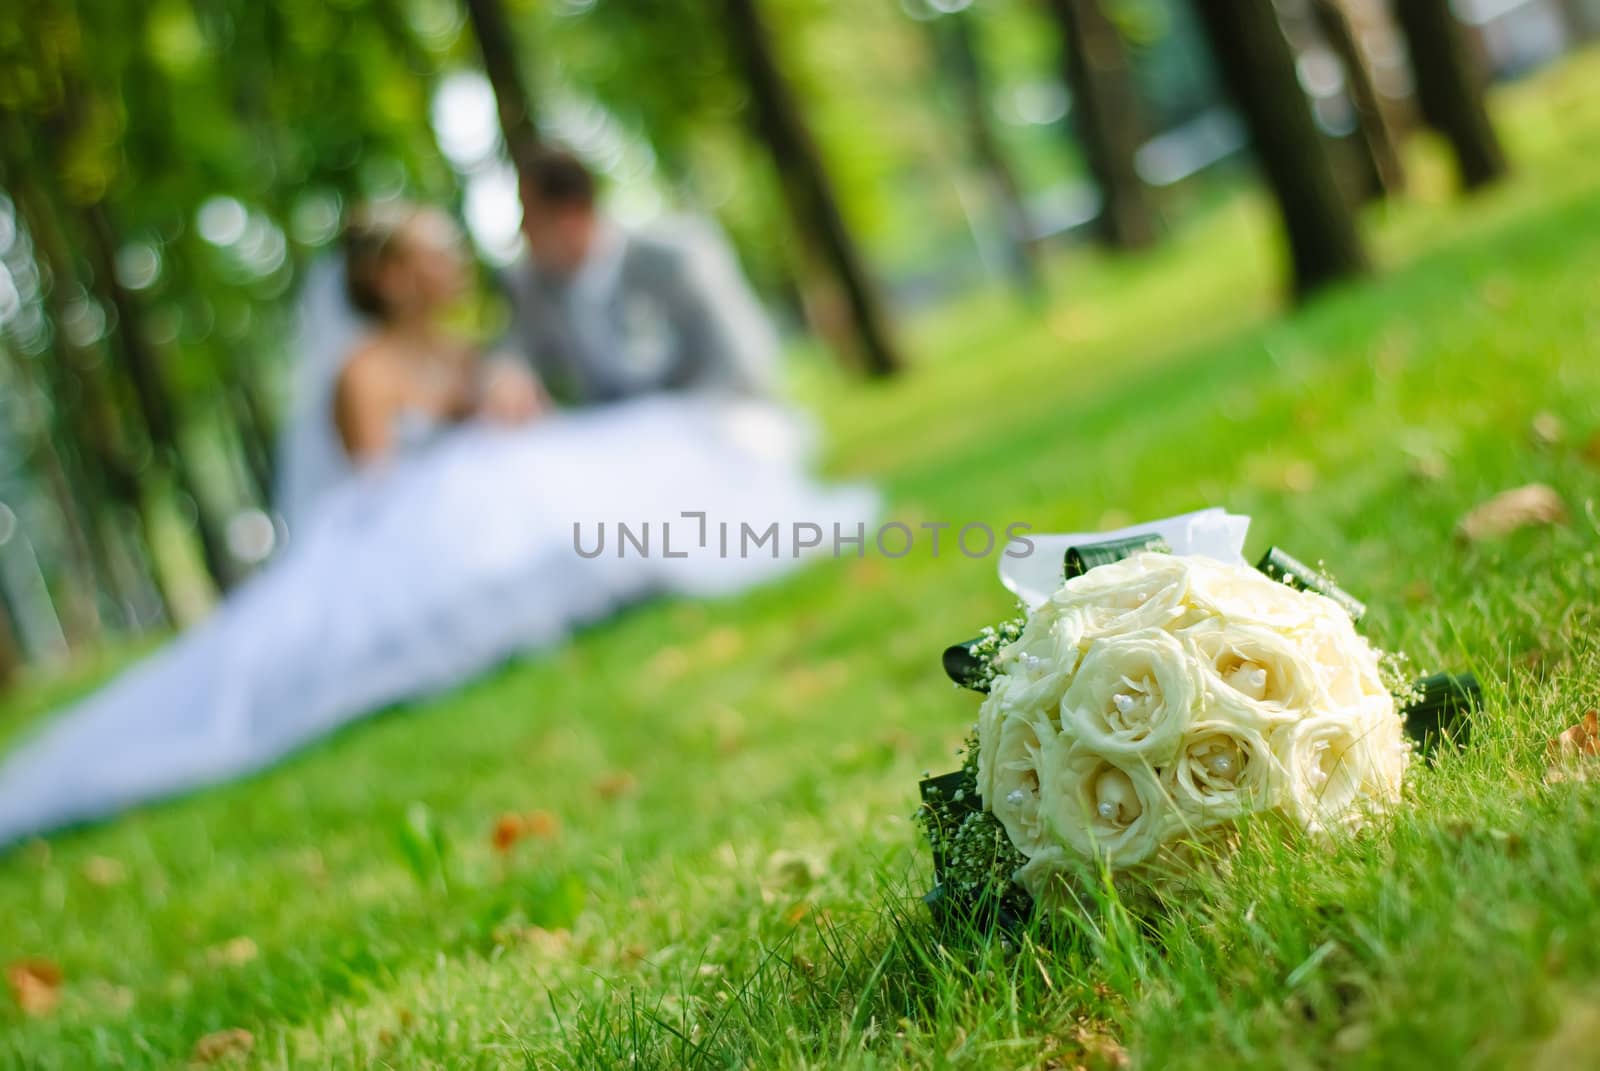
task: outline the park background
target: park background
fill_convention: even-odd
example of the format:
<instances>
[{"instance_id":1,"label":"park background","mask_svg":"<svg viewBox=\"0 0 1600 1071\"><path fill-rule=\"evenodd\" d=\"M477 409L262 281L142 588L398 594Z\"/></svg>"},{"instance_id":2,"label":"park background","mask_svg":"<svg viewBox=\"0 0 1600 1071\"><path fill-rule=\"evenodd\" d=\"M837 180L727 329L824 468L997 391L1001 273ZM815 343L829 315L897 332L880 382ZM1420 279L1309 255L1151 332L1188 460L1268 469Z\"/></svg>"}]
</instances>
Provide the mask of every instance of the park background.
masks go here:
<instances>
[{"instance_id":1,"label":"park background","mask_svg":"<svg viewBox=\"0 0 1600 1071\"><path fill-rule=\"evenodd\" d=\"M1547 781L1545 743L1595 703L1596 277L1600 266L1600 57L1584 49L1600 18L1585 2L1114 2L584 2L86 3L13 4L0 31L0 598L1 742L207 610L284 539L272 506L274 436L293 359L294 288L357 201L409 196L452 206L490 272L515 254L516 162L543 139L571 145L598 168L624 221L689 210L716 218L791 339L791 389L824 420L831 472L880 481L896 518L1088 530L1216 503L1257 516L1256 537L1325 561L1374 607L1369 634L1427 667L1475 670L1491 711L1468 751L1418 771L1406 814L1371 839L1326 850L1255 842L1209 896L1152 919L1110 904L1048 943L949 945L929 930L915 898L929 880L909 817L918 773L951 765L974 708L939 675L938 650L1010 610L986 562L848 559L735 601L651 604L453 696L380 718L251 781L15 851L0 861L0 1058L20 1067L165 1066L190 1060L278 1066L954 1066L1447 1064L1584 1063L1600 1038L1591 859L1600 837L1581 779ZM1566 507L1534 530L1463 542L1456 522L1494 492L1539 481ZM461 327L491 340L505 317L488 287Z\"/></svg>"}]
</instances>

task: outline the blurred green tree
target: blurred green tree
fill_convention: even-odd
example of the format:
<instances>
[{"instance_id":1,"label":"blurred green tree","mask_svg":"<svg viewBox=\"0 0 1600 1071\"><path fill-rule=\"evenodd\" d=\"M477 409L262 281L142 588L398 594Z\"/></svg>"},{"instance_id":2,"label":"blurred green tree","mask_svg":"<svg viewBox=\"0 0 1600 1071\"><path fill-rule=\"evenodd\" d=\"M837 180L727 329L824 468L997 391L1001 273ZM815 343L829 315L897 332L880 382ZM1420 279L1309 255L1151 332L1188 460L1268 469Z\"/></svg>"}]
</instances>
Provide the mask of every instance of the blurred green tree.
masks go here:
<instances>
[{"instance_id":1,"label":"blurred green tree","mask_svg":"<svg viewBox=\"0 0 1600 1071\"><path fill-rule=\"evenodd\" d=\"M1045 6L1060 35L1062 75L1072 94L1070 118L1102 201L1095 229L1102 242L1117 249L1135 249L1148 246L1158 238L1159 222L1151 195L1136 166L1136 153L1147 133L1126 47L1119 30L1099 0L1045 0Z\"/></svg>"},{"instance_id":2,"label":"blurred green tree","mask_svg":"<svg viewBox=\"0 0 1600 1071\"><path fill-rule=\"evenodd\" d=\"M802 238L815 245L817 257L826 264L849 310L857 356L865 372L878 378L899 372L904 363L892 333L886 308L841 210L839 198L797 102L779 66L772 37L754 0L724 0L722 5L727 43L745 78L750 93L753 131L769 152Z\"/></svg>"},{"instance_id":3,"label":"blurred green tree","mask_svg":"<svg viewBox=\"0 0 1600 1071\"><path fill-rule=\"evenodd\" d=\"M1369 271L1369 263L1352 207L1339 186L1327 147L1299 83L1295 57L1285 36L1273 0L1193 0L1193 8L1213 48L1220 72L1249 128L1254 154L1276 200L1288 243L1292 291L1298 299L1305 299L1322 287Z\"/></svg>"},{"instance_id":4,"label":"blurred green tree","mask_svg":"<svg viewBox=\"0 0 1600 1071\"><path fill-rule=\"evenodd\" d=\"M1468 44L1465 29L1448 0L1396 0L1391 8L1406 41L1419 109L1425 122L1444 136L1451 146L1463 188L1471 191L1495 181L1507 174L1508 163L1490 118L1484 96L1484 79Z\"/></svg>"},{"instance_id":5,"label":"blurred green tree","mask_svg":"<svg viewBox=\"0 0 1600 1071\"><path fill-rule=\"evenodd\" d=\"M989 195L999 212L1007 265L1021 290L1032 298L1042 295L1043 284L1040 243L1018 179L996 127L991 105L992 91L982 58L978 24L969 7L941 14L934 11L925 16L942 81L949 86L969 155L983 177Z\"/></svg>"}]
</instances>

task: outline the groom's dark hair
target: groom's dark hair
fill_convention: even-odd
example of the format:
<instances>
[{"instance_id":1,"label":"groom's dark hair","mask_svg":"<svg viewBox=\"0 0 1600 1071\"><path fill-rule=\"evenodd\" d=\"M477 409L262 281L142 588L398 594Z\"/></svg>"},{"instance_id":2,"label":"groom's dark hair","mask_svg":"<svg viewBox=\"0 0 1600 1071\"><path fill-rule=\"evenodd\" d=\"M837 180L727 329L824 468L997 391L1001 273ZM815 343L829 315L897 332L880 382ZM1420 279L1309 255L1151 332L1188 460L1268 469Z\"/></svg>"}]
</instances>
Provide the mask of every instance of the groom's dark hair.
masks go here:
<instances>
[{"instance_id":1,"label":"groom's dark hair","mask_svg":"<svg viewBox=\"0 0 1600 1071\"><path fill-rule=\"evenodd\" d=\"M592 206L596 199L596 181L591 171L573 152L559 148L547 148L541 150L529 160L522 177L529 191L539 202L549 205L576 205L586 207Z\"/></svg>"}]
</instances>

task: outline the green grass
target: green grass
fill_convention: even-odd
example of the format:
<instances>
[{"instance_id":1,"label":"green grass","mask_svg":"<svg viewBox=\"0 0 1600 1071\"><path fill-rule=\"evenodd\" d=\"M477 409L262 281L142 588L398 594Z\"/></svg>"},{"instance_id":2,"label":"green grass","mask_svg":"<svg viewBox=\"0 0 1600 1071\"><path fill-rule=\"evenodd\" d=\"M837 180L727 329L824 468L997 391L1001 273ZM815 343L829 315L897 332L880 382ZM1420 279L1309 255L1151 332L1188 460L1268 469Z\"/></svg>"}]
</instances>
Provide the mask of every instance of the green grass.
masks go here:
<instances>
[{"instance_id":1,"label":"green grass","mask_svg":"<svg viewBox=\"0 0 1600 1071\"><path fill-rule=\"evenodd\" d=\"M234 1027L253 1033L257 1067L1058 1067L1113 1065L1123 1048L1145 1067L1600 1065L1600 815L1585 784L1544 785L1544 741L1598 702L1596 518L1600 471L1580 448L1600 422L1600 64L1591 56L1502 96L1499 113L1520 168L1515 182L1469 202L1449 198L1436 149L1418 150L1419 193L1369 221L1384 273L1288 317L1278 315L1270 228L1256 198L1233 198L1148 256L1117 262L1078 257L1062 264L1049 316L1025 316L1002 295L979 295L914 326L917 373L890 387L847 386L815 366L801 377L831 430L834 471L881 480L896 518L1076 529L1218 504L1255 515L1252 550L1272 540L1329 563L1373 608L1365 631L1428 668L1474 669L1489 699L1472 748L1415 772L1402 813L1359 841L1287 845L1252 831L1226 880L1167 910L1138 917L1108 898L1071 925L1013 942L939 941L915 901L929 876L910 816L921 771L950 769L976 704L939 674L938 650L1010 610L988 563L948 555L826 563L778 586L714 604L655 603L451 696L363 724L264 775L0 858L0 962L46 956L68 979L56 1013L28 1020L0 997L0 1065L33 1068L182 1066L202 1035ZM1451 540L1460 513L1493 492L1538 479L1559 488L1574 521L1469 549ZM490 841L497 815L535 810L556 815L560 832L498 857ZM32 690L12 704L7 733L81 682ZM1535 446L1528 423L1543 410L1565 421L1567 442ZM1419 458L1442 465L1442 477L1418 479ZM222 951L246 936L253 958Z\"/></svg>"}]
</instances>

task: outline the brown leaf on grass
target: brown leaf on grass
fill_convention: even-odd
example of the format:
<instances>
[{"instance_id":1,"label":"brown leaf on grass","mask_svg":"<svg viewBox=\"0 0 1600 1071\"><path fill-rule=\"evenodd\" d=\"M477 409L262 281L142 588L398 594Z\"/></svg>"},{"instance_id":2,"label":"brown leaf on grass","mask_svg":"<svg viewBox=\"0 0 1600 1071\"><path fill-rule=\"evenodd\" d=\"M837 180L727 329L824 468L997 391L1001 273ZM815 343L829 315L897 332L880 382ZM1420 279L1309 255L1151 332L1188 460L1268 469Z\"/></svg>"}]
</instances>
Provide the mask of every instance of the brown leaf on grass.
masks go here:
<instances>
[{"instance_id":1,"label":"brown leaf on grass","mask_svg":"<svg viewBox=\"0 0 1600 1071\"><path fill-rule=\"evenodd\" d=\"M506 812L497 819L491 835L491 842L496 852L503 855L508 853L523 839L551 839L559 835L560 829L559 819L549 811L537 810L523 814Z\"/></svg>"},{"instance_id":2,"label":"brown leaf on grass","mask_svg":"<svg viewBox=\"0 0 1600 1071\"><path fill-rule=\"evenodd\" d=\"M1281 476L1283 489L1291 493L1302 494L1314 489L1317 479L1316 469L1309 462L1298 460L1287 465Z\"/></svg>"},{"instance_id":3,"label":"brown leaf on grass","mask_svg":"<svg viewBox=\"0 0 1600 1071\"><path fill-rule=\"evenodd\" d=\"M497 818L491 836L491 842L496 852L506 855L522 838L525 831L525 820L520 814L506 813Z\"/></svg>"},{"instance_id":4,"label":"brown leaf on grass","mask_svg":"<svg viewBox=\"0 0 1600 1071\"><path fill-rule=\"evenodd\" d=\"M662 683L669 683L683 677L691 669L691 661L687 653L680 647L664 647L647 663L646 671L654 679Z\"/></svg>"},{"instance_id":5,"label":"brown leaf on grass","mask_svg":"<svg viewBox=\"0 0 1600 1071\"><path fill-rule=\"evenodd\" d=\"M613 800L634 794L637 790L638 784L636 777L630 772L625 770L617 770L603 776L594 783L594 790L602 799Z\"/></svg>"},{"instance_id":6,"label":"brown leaf on grass","mask_svg":"<svg viewBox=\"0 0 1600 1071\"><path fill-rule=\"evenodd\" d=\"M1535 525L1551 525L1565 523L1568 516L1566 505L1557 492L1545 484L1531 484L1503 492L1485 501L1467 513L1457 525L1457 537L1463 541L1476 542L1505 535L1522 528Z\"/></svg>"},{"instance_id":7,"label":"brown leaf on grass","mask_svg":"<svg viewBox=\"0 0 1600 1071\"><path fill-rule=\"evenodd\" d=\"M1589 710L1578 723L1563 731L1546 746L1550 762L1545 781L1552 783L1567 781L1588 781L1595 777L1597 770L1596 758L1600 758L1600 712Z\"/></svg>"},{"instance_id":8,"label":"brown leaf on grass","mask_svg":"<svg viewBox=\"0 0 1600 1071\"><path fill-rule=\"evenodd\" d=\"M1600 429L1596 429L1588 438L1581 450L1581 454L1584 460L1592 464L1600 465Z\"/></svg>"},{"instance_id":9,"label":"brown leaf on grass","mask_svg":"<svg viewBox=\"0 0 1600 1071\"><path fill-rule=\"evenodd\" d=\"M122 863L112 858L101 856L93 856L84 861L82 869L85 879L96 886L107 887L118 885L126 880L126 868Z\"/></svg>"},{"instance_id":10,"label":"brown leaf on grass","mask_svg":"<svg viewBox=\"0 0 1600 1071\"><path fill-rule=\"evenodd\" d=\"M258 958L259 950L255 942L248 936L238 936L208 950L206 954L207 963L217 967L242 967Z\"/></svg>"},{"instance_id":11,"label":"brown leaf on grass","mask_svg":"<svg viewBox=\"0 0 1600 1071\"><path fill-rule=\"evenodd\" d=\"M1584 715L1581 721L1565 730L1549 743L1549 749L1553 758L1592 757L1600 755L1600 712L1589 710Z\"/></svg>"},{"instance_id":12,"label":"brown leaf on grass","mask_svg":"<svg viewBox=\"0 0 1600 1071\"><path fill-rule=\"evenodd\" d=\"M816 884L825 874L825 864L816 856L806 852L782 849L774 852L767 858L766 871L769 883L783 889L794 891L805 890Z\"/></svg>"},{"instance_id":13,"label":"brown leaf on grass","mask_svg":"<svg viewBox=\"0 0 1600 1071\"><path fill-rule=\"evenodd\" d=\"M559 836L561 830L560 819L550 811L541 809L527 813L524 817L526 836L535 839L552 839Z\"/></svg>"},{"instance_id":14,"label":"brown leaf on grass","mask_svg":"<svg viewBox=\"0 0 1600 1071\"><path fill-rule=\"evenodd\" d=\"M1412 480L1421 483L1433 483L1443 479L1449 474L1449 463L1442 455L1435 453L1425 453L1414 456L1411 460L1408 471Z\"/></svg>"},{"instance_id":15,"label":"brown leaf on grass","mask_svg":"<svg viewBox=\"0 0 1600 1071\"><path fill-rule=\"evenodd\" d=\"M1566 435L1566 428L1560 417L1550 411L1541 411L1534 416L1530 422L1529 435L1535 445L1545 447L1556 446L1564 440Z\"/></svg>"},{"instance_id":16,"label":"brown leaf on grass","mask_svg":"<svg viewBox=\"0 0 1600 1071\"><path fill-rule=\"evenodd\" d=\"M29 1017L38 1018L51 1014L59 1004L64 977L60 967L50 961L42 959L29 959L12 963L6 967L6 983L13 999L21 1011Z\"/></svg>"},{"instance_id":17,"label":"brown leaf on grass","mask_svg":"<svg viewBox=\"0 0 1600 1071\"><path fill-rule=\"evenodd\" d=\"M253 1050L255 1042L253 1035L247 1030L235 1028L206 1035L196 1042L191 1057L193 1063L199 1065L212 1065L246 1056Z\"/></svg>"},{"instance_id":18,"label":"brown leaf on grass","mask_svg":"<svg viewBox=\"0 0 1600 1071\"><path fill-rule=\"evenodd\" d=\"M744 636L737 630L729 627L719 627L706 635L702 646L711 661L719 663L729 661L738 656L745 646Z\"/></svg>"},{"instance_id":19,"label":"brown leaf on grass","mask_svg":"<svg viewBox=\"0 0 1600 1071\"><path fill-rule=\"evenodd\" d=\"M1407 603L1411 605L1419 605L1433 601L1434 593L1432 586L1426 580L1416 580L1407 585L1403 590L1403 595Z\"/></svg>"},{"instance_id":20,"label":"brown leaf on grass","mask_svg":"<svg viewBox=\"0 0 1600 1071\"><path fill-rule=\"evenodd\" d=\"M1487 280L1481 285L1479 293L1480 299L1484 305L1496 311L1504 311L1512 302L1515 292L1513 284L1502 275Z\"/></svg>"}]
</instances>

